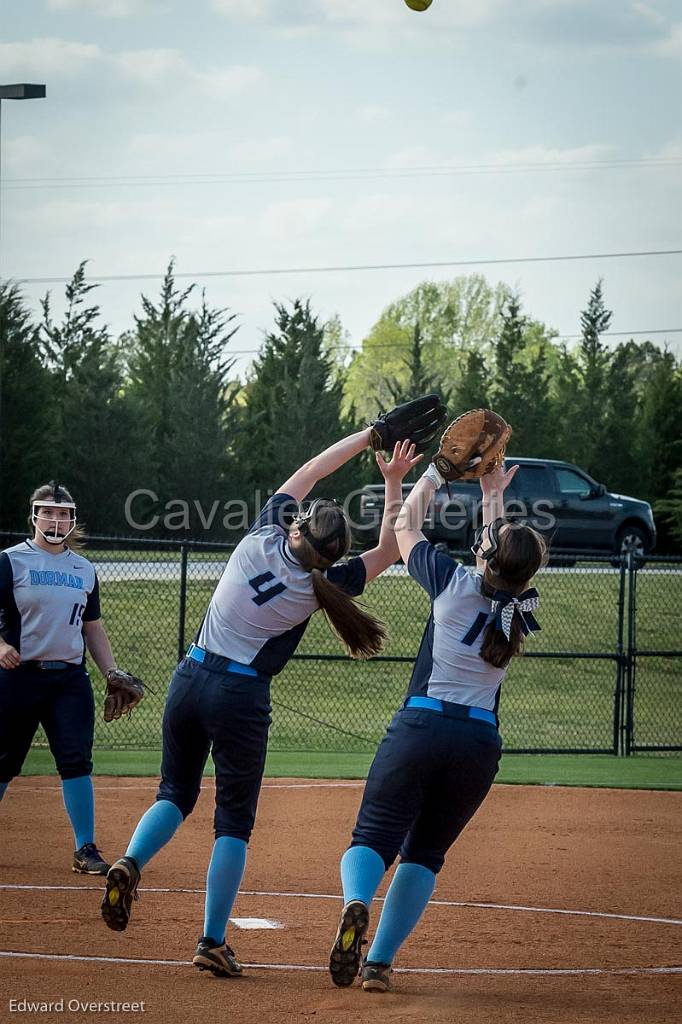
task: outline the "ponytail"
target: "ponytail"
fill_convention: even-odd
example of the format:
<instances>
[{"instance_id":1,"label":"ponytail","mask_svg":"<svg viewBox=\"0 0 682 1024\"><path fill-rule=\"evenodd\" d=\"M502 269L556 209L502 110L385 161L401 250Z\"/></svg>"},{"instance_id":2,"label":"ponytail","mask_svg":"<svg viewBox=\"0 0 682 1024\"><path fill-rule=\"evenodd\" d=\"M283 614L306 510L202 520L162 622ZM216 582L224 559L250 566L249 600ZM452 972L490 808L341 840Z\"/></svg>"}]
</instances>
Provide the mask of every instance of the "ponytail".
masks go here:
<instances>
[{"instance_id":1,"label":"ponytail","mask_svg":"<svg viewBox=\"0 0 682 1024\"><path fill-rule=\"evenodd\" d=\"M324 499L316 499L307 513L298 515L293 524L299 531L299 536L289 542L292 551L303 568L310 573L315 597L331 629L345 646L352 658L366 659L381 653L387 633L385 624L367 611L347 593L326 577L324 571L349 552L351 544L350 528L343 510L334 503Z\"/></svg>"},{"instance_id":2,"label":"ponytail","mask_svg":"<svg viewBox=\"0 0 682 1024\"><path fill-rule=\"evenodd\" d=\"M482 659L493 666L505 669L513 657L522 654L524 635L516 614L512 621L509 641L503 631L497 629L495 621L489 622L485 629L483 641L479 652Z\"/></svg>"},{"instance_id":3,"label":"ponytail","mask_svg":"<svg viewBox=\"0 0 682 1024\"><path fill-rule=\"evenodd\" d=\"M312 583L315 596L332 630L347 648L351 658L366 659L379 654L383 648L387 634L385 624L361 607L356 601L330 580L317 568L312 568L311 573Z\"/></svg>"},{"instance_id":4,"label":"ponytail","mask_svg":"<svg viewBox=\"0 0 682 1024\"><path fill-rule=\"evenodd\" d=\"M503 590L517 596L527 589L532 578L548 559L547 545L542 535L528 525L511 523L499 537L499 543L493 558L488 560L481 586L481 596L493 599L496 591ZM514 614L511 621L509 641L494 619L486 625L479 654L484 661L498 668L506 668L514 657L522 654L525 636L518 614Z\"/></svg>"}]
</instances>

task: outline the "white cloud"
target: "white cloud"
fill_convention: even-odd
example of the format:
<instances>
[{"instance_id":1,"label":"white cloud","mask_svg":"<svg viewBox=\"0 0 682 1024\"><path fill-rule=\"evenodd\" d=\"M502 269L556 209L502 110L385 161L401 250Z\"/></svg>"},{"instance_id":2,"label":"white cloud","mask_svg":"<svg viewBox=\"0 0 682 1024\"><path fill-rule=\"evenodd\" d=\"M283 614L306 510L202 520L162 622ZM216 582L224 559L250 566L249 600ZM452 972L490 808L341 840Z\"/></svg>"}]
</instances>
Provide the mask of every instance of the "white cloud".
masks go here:
<instances>
[{"instance_id":1,"label":"white cloud","mask_svg":"<svg viewBox=\"0 0 682 1024\"><path fill-rule=\"evenodd\" d=\"M265 79L264 72L256 66L238 65L222 68L211 67L201 70L195 69L178 49L160 48L124 51L112 57L113 62L126 78L152 86L162 86L171 81L191 88L204 95L221 98L237 95L257 86Z\"/></svg>"},{"instance_id":2,"label":"white cloud","mask_svg":"<svg viewBox=\"0 0 682 1024\"><path fill-rule=\"evenodd\" d=\"M249 65L195 67L180 50L171 48L137 49L106 53L98 44L69 42L55 37L27 41L0 44L0 66L5 77L17 77L30 79L37 76L42 80L51 75L73 77L97 64L112 69L130 80L143 83L153 87L166 85L170 82L209 97L224 98L242 94L260 85L266 79L262 68Z\"/></svg>"},{"instance_id":3,"label":"white cloud","mask_svg":"<svg viewBox=\"0 0 682 1024\"><path fill-rule=\"evenodd\" d=\"M148 0L47 0L48 9L55 11L81 11L108 18L125 18L144 14L155 6Z\"/></svg>"},{"instance_id":4,"label":"white cloud","mask_svg":"<svg viewBox=\"0 0 682 1024\"><path fill-rule=\"evenodd\" d=\"M260 21L280 30L328 28L353 32L359 31L369 33L379 28L401 28L410 34L428 28L443 27L458 29L487 22L509 0L477 0L476 4L467 0L437 0L433 7L421 16L410 11L397 0L302 0L211 0L212 9L230 20L246 22Z\"/></svg>"},{"instance_id":5,"label":"white cloud","mask_svg":"<svg viewBox=\"0 0 682 1024\"><path fill-rule=\"evenodd\" d=\"M666 20L661 13L649 4L642 2L632 2L632 10L646 20L656 25L664 25Z\"/></svg>"},{"instance_id":6,"label":"white cloud","mask_svg":"<svg viewBox=\"0 0 682 1024\"><path fill-rule=\"evenodd\" d=\"M662 57L682 58L682 21L671 27L667 35L656 43L652 47L654 53Z\"/></svg>"},{"instance_id":7,"label":"white cloud","mask_svg":"<svg viewBox=\"0 0 682 1024\"><path fill-rule=\"evenodd\" d=\"M186 59L179 50L175 49L143 49L122 51L112 57L113 62L125 77L147 84L158 84L171 77L184 77L190 74L190 67Z\"/></svg>"},{"instance_id":8,"label":"white cloud","mask_svg":"<svg viewBox=\"0 0 682 1024\"><path fill-rule=\"evenodd\" d=\"M5 43L0 44L0 65L4 77L25 77L42 76L41 79L51 74L77 75L85 68L102 59L104 53L97 44L76 43L56 38L39 38L28 41Z\"/></svg>"}]
</instances>

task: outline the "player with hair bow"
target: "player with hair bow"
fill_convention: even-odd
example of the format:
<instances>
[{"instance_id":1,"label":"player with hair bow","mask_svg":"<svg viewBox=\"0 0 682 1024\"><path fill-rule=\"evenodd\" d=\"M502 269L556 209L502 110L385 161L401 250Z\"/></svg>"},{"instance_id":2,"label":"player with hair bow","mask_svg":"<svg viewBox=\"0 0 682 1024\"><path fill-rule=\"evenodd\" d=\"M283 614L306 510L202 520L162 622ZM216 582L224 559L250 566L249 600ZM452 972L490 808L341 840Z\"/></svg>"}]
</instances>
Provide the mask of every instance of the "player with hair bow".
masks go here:
<instances>
[{"instance_id":1,"label":"player with hair bow","mask_svg":"<svg viewBox=\"0 0 682 1024\"><path fill-rule=\"evenodd\" d=\"M540 628L532 613L538 602L537 592L528 585L547 557L543 538L529 526L510 523L504 518L504 491L518 468L504 469L501 460L480 478L484 522L474 545L476 567L468 568L435 549L421 530L433 492L445 482L433 462L407 497L395 526L399 549L410 575L429 593L431 610L403 705L395 715L376 754L368 776L352 840L340 863L344 905L328 963L332 981L339 986L351 985L360 972L363 990L385 992L391 988L392 963L401 946L416 926L431 897L447 852L484 800L496 774L501 751L498 718L500 688L511 659L520 654L525 636ZM399 853L400 861L386 895L377 929L366 957L362 959L372 900L384 875ZM482 457L476 455L457 470L475 476Z\"/></svg>"}]
</instances>

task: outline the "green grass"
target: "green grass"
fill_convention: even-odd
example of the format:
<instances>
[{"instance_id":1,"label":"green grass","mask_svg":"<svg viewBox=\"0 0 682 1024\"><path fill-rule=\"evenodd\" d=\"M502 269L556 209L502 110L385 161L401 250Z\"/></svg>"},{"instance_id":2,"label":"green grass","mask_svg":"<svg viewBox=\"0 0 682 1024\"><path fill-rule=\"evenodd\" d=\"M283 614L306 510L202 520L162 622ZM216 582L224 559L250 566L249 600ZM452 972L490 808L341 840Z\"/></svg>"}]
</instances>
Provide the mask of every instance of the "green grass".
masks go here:
<instances>
[{"instance_id":1,"label":"green grass","mask_svg":"<svg viewBox=\"0 0 682 1024\"><path fill-rule=\"evenodd\" d=\"M593 755L531 755L509 754L503 756L496 782L522 784L682 790L682 757L650 757L638 756L627 758ZM267 762L265 775L272 777L332 778L361 779L365 777L372 759L371 754L270 751ZM100 751L95 753L95 773L101 775L128 776L157 776L159 771L160 751ZM54 766L49 750L32 749L24 767L24 775L54 775ZM209 759L207 774L213 774L213 766Z\"/></svg>"},{"instance_id":2,"label":"green grass","mask_svg":"<svg viewBox=\"0 0 682 1024\"><path fill-rule=\"evenodd\" d=\"M374 750L391 716L403 698L428 611L428 597L410 578L386 577L371 583L363 600L388 623L390 640L385 654L410 658L408 663L293 660L272 685L273 717L270 745L273 752L299 750L369 754ZM504 683L501 706L502 732L507 749L611 750L613 738L613 698L617 671L614 660L546 659L529 657L515 660ZM179 584L175 582L107 579L107 566L101 566L103 614L119 664L141 676L154 689L130 720L106 724L98 717L96 736L97 747L141 749L158 747L165 692L178 655ZM527 642L527 652L614 652L616 648L619 574L584 573L541 574L537 582L542 600L538 615L543 630ZM682 659L641 658L638 665L635 707L635 738L640 745L682 743ZM679 608L682 604L682 574L663 576L642 571L638 583L638 644L649 649L679 648ZM210 563L192 558L189 565L202 561L202 579L188 581L185 642L190 641L203 615L225 560L220 556ZM343 652L321 615L313 616L298 653L336 655ZM102 682L96 670L91 673L101 702Z\"/></svg>"}]
</instances>

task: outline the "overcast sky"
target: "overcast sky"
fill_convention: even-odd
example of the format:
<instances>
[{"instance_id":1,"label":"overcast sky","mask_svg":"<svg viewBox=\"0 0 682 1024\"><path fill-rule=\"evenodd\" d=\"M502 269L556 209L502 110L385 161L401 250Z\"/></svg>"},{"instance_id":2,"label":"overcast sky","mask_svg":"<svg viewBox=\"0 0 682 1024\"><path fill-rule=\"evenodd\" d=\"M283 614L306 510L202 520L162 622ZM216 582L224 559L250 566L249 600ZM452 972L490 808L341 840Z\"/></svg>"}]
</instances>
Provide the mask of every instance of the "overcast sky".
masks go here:
<instances>
[{"instance_id":1,"label":"overcast sky","mask_svg":"<svg viewBox=\"0 0 682 1024\"><path fill-rule=\"evenodd\" d=\"M92 275L160 274L174 254L178 273L486 259L682 248L682 8L677 0L436 0L425 14L413 13L399 0L25 0L0 0L0 82L46 82L47 100L2 103L2 273L15 278L66 277L87 257ZM491 284L501 280L520 288L526 311L566 334L577 333L579 311L598 276L603 276L614 332L682 328L681 255L483 268ZM231 347L255 351L272 320L272 301L306 295L324 319L336 312L357 345L387 304L425 279L446 280L466 267L214 278L204 280L209 301L239 312L242 326ZM103 283L98 296L106 319L116 333L129 326L141 292L156 294L157 281ZM23 289L34 307L48 285L27 283ZM655 338L682 352L682 332ZM55 301L64 286L52 284Z\"/></svg>"}]
</instances>

